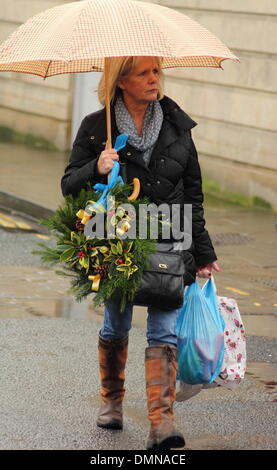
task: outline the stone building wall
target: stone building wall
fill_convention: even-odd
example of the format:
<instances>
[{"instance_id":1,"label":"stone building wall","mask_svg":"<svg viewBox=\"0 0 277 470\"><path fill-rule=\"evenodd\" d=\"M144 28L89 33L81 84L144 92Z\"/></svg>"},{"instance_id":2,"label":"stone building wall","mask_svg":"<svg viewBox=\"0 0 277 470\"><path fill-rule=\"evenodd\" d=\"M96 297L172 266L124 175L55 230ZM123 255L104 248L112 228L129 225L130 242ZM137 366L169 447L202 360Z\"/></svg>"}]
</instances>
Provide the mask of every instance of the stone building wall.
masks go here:
<instances>
[{"instance_id":1,"label":"stone building wall","mask_svg":"<svg viewBox=\"0 0 277 470\"><path fill-rule=\"evenodd\" d=\"M45 80L39 76L9 72L0 72L0 126L7 127L25 134L30 134L43 138L52 143L60 150L65 150L69 148L70 142L74 77L68 74L50 77ZM32 16L42 11L69 1L55 0L0 0L0 39L1 43L19 26Z\"/></svg>"},{"instance_id":2,"label":"stone building wall","mask_svg":"<svg viewBox=\"0 0 277 470\"><path fill-rule=\"evenodd\" d=\"M178 102L182 107L198 124L193 130L193 134L204 174L220 183L223 188L249 196L257 196L269 202L277 209L277 57L277 2L270 0L173 0L156 0L152 3L174 8L197 21L222 40L236 56L240 57L240 63L227 60L222 62L223 69L193 68L181 68L169 69L166 73L166 93Z\"/></svg>"}]
</instances>

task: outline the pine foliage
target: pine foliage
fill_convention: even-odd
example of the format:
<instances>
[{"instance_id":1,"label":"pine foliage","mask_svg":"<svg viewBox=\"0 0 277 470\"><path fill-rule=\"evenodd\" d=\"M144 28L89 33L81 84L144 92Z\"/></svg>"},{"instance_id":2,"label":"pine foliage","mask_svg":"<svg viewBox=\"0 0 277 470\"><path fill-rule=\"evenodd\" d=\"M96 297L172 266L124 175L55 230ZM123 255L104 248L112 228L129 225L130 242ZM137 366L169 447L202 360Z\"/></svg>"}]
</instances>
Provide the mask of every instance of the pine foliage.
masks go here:
<instances>
[{"instance_id":1,"label":"pine foliage","mask_svg":"<svg viewBox=\"0 0 277 470\"><path fill-rule=\"evenodd\" d=\"M52 265L58 265L62 268L56 272L71 279L71 292L78 302L94 292L94 304L99 305L108 300L113 298L120 301L120 311L124 309L126 302L131 302L140 283L143 271L147 265L149 254L156 250L156 241L149 239L138 239L138 222L136 226L136 239L126 238L117 237L111 240L107 238L86 238L84 230L80 229L80 220L76 215L80 209L85 209L89 201L97 201L100 196L88 186L88 189L82 189L77 197L66 196L64 204L58 207L54 215L47 219L43 219L39 222L48 227L56 240L56 246L52 248L43 243L38 243L39 249L32 252L38 254L43 262ZM132 189L132 185L122 185L116 184L109 194L115 198L115 209L122 204L131 204L133 209L133 223L138 214L140 204L149 204L149 200L145 198L129 202L128 197ZM93 281L88 278L98 274L101 278L97 292L92 290ZM101 277L104 271L108 264L108 276Z\"/></svg>"}]
</instances>

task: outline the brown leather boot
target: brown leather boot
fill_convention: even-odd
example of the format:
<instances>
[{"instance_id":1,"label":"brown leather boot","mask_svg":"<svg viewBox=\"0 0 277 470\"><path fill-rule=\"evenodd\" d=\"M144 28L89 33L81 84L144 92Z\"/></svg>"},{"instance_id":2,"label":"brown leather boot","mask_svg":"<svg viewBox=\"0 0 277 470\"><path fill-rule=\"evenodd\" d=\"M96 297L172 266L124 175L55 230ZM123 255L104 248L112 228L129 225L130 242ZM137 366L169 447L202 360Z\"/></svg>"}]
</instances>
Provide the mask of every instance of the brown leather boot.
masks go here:
<instances>
[{"instance_id":1,"label":"brown leather boot","mask_svg":"<svg viewBox=\"0 0 277 470\"><path fill-rule=\"evenodd\" d=\"M167 449L184 447L185 443L183 435L175 429L174 421L173 404L176 398L177 351L177 347L166 344L147 347L145 351L145 366L146 388L148 404L148 415L151 425L150 431L147 443L146 449Z\"/></svg>"},{"instance_id":2,"label":"brown leather boot","mask_svg":"<svg viewBox=\"0 0 277 470\"><path fill-rule=\"evenodd\" d=\"M98 349L99 355L100 378L101 384L100 394L102 399L102 403L99 412L96 424L100 427L111 429L123 429L122 403L125 392L124 386L125 376L125 365L127 360L128 346L128 335L127 337L114 340L108 340L103 338L99 335Z\"/></svg>"}]
</instances>

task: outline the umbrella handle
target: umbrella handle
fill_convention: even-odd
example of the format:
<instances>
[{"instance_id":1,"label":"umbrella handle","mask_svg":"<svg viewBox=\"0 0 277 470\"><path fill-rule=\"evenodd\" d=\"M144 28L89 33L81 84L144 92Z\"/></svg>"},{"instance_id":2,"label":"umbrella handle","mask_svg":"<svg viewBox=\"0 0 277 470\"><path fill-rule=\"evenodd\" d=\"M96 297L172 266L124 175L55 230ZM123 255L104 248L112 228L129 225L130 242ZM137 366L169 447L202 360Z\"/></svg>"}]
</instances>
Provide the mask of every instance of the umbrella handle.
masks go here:
<instances>
[{"instance_id":1,"label":"umbrella handle","mask_svg":"<svg viewBox=\"0 0 277 470\"><path fill-rule=\"evenodd\" d=\"M105 95L106 115L107 137L106 145L105 149L110 149L112 148L111 129L111 122L110 103L109 82L110 62L109 58L104 58L104 69L105 91ZM110 174L108 174L108 182L110 178Z\"/></svg>"},{"instance_id":2,"label":"umbrella handle","mask_svg":"<svg viewBox=\"0 0 277 470\"><path fill-rule=\"evenodd\" d=\"M106 109L107 141L106 146L107 150L112 148L111 129L111 123L110 102L110 95L109 84L110 64L110 59L105 57L104 62L104 69L105 89L105 99Z\"/></svg>"},{"instance_id":3,"label":"umbrella handle","mask_svg":"<svg viewBox=\"0 0 277 470\"><path fill-rule=\"evenodd\" d=\"M128 197L128 200L133 201L131 200L136 200L140 192L140 180L137 178L133 178L134 189L132 194Z\"/></svg>"}]
</instances>

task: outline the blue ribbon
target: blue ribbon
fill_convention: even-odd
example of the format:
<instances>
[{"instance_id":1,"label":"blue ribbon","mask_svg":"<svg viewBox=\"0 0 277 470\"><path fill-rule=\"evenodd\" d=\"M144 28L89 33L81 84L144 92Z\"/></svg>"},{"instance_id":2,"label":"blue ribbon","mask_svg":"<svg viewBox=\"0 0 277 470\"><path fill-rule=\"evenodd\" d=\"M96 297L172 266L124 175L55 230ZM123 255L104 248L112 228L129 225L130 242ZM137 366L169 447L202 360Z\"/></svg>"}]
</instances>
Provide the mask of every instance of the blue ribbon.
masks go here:
<instances>
[{"instance_id":1,"label":"blue ribbon","mask_svg":"<svg viewBox=\"0 0 277 470\"><path fill-rule=\"evenodd\" d=\"M108 195L110 191L117 183L124 184L123 180L121 176L119 176L120 169L120 165L118 161L114 161L109 180L107 184L97 183L93 187L97 195L100 191L102 194L98 201L91 207L101 211L103 210L103 206L107 210L107 201ZM117 136L115 143L114 148L117 152L125 147L129 136L128 134L121 134Z\"/></svg>"}]
</instances>

